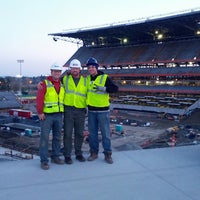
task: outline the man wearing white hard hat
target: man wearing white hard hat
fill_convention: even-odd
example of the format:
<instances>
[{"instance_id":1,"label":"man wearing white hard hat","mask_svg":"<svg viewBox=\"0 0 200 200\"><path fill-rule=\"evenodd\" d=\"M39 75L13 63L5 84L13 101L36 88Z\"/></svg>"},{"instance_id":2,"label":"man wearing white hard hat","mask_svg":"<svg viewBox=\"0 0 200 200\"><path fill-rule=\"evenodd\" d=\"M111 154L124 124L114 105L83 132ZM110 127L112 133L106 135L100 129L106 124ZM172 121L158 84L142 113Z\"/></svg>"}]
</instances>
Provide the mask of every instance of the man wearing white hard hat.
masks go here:
<instances>
[{"instance_id":1,"label":"man wearing white hard hat","mask_svg":"<svg viewBox=\"0 0 200 200\"><path fill-rule=\"evenodd\" d=\"M61 134L63 118L64 106L63 107L64 93L65 93L64 88L61 83L60 78L62 72L62 68L58 65L53 65L50 67L51 75L46 78L42 83L41 81L41 86L38 90L36 102L36 106L39 118L41 123L40 147L40 153L39 151L40 156L41 168L45 170L49 170L49 160L48 156L49 136L51 129L53 138L52 141L52 145L51 162L58 164L64 164L64 160L60 159Z\"/></svg>"},{"instance_id":2,"label":"man wearing white hard hat","mask_svg":"<svg viewBox=\"0 0 200 200\"><path fill-rule=\"evenodd\" d=\"M74 146L76 159L81 162L82 162L86 161L82 153L82 146L84 137L83 135L85 119L86 109L86 101L87 87L86 82L87 84L86 78L81 75L81 69L82 69L80 61L76 59L72 59L70 63L69 68L70 68L70 72L62 78L62 82L64 86L65 90L64 103L64 136L63 143L64 141L63 156L64 154L66 164L72 164L73 162L72 158L71 158L73 142L72 137L74 132Z\"/></svg>"}]
</instances>

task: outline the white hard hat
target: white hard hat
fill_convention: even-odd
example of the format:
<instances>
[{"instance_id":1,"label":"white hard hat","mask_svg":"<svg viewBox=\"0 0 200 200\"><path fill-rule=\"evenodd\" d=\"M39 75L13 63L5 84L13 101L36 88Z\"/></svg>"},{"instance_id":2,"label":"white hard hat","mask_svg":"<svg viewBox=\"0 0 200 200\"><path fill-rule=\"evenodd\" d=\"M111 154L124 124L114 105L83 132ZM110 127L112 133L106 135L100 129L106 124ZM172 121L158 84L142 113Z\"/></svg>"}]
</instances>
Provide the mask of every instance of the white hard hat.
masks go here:
<instances>
[{"instance_id":1,"label":"white hard hat","mask_svg":"<svg viewBox=\"0 0 200 200\"><path fill-rule=\"evenodd\" d=\"M69 67L72 68L78 68L82 69L80 61L76 59L73 59L70 63Z\"/></svg>"},{"instance_id":2,"label":"white hard hat","mask_svg":"<svg viewBox=\"0 0 200 200\"><path fill-rule=\"evenodd\" d=\"M62 71L62 67L56 64L53 64L50 68L50 70L58 70Z\"/></svg>"}]
</instances>

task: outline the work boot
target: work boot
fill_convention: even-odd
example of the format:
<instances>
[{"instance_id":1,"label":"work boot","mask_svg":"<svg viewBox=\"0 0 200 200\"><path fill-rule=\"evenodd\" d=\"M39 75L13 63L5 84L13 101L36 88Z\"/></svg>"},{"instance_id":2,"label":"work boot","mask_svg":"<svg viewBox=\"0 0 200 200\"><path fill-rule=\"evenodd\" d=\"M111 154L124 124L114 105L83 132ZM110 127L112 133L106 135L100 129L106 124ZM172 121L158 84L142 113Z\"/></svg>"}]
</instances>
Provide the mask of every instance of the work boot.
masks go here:
<instances>
[{"instance_id":1,"label":"work boot","mask_svg":"<svg viewBox=\"0 0 200 200\"><path fill-rule=\"evenodd\" d=\"M111 153L110 152L106 152L105 155L105 160L108 164L112 164L113 162L111 155Z\"/></svg>"},{"instance_id":2,"label":"work boot","mask_svg":"<svg viewBox=\"0 0 200 200\"><path fill-rule=\"evenodd\" d=\"M44 170L48 170L49 168L49 164L46 162L42 162L41 164L41 168Z\"/></svg>"},{"instance_id":3,"label":"work boot","mask_svg":"<svg viewBox=\"0 0 200 200\"><path fill-rule=\"evenodd\" d=\"M81 162L85 162L85 159L83 155L78 155L77 154L76 159Z\"/></svg>"},{"instance_id":4,"label":"work boot","mask_svg":"<svg viewBox=\"0 0 200 200\"><path fill-rule=\"evenodd\" d=\"M52 158L51 161L52 163L59 164L64 164L65 163L64 160L63 160L58 157L54 158Z\"/></svg>"},{"instance_id":5,"label":"work boot","mask_svg":"<svg viewBox=\"0 0 200 200\"><path fill-rule=\"evenodd\" d=\"M65 163L68 164L72 164L73 162L70 156L66 156L68 157L65 157Z\"/></svg>"},{"instance_id":6,"label":"work boot","mask_svg":"<svg viewBox=\"0 0 200 200\"><path fill-rule=\"evenodd\" d=\"M91 152L90 156L88 157L88 161L92 161L98 158L98 154L94 152Z\"/></svg>"}]
</instances>

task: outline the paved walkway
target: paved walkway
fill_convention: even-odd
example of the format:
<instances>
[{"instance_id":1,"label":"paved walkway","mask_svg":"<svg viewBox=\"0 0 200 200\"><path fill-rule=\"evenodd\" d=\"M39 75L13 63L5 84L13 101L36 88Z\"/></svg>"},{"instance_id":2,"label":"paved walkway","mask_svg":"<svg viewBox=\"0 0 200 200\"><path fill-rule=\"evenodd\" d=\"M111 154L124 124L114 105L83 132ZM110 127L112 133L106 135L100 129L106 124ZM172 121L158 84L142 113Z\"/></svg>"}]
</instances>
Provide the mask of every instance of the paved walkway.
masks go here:
<instances>
[{"instance_id":1,"label":"paved walkway","mask_svg":"<svg viewBox=\"0 0 200 200\"><path fill-rule=\"evenodd\" d=\"M194 145L192 146L177 147L167 148L129 151L114 152L113 157L115 162L111 165L105 164L103 154L100 154L98 159L92 162L81 163L75 160L73 165L65 165L59 166L55 164L50 164L50 170L46 171L40 169L39 161L38 157L32 160L14 161L0 161L0 199L3 200L113 200L111 199L120 200L200 200L200 145Z\"/></svg>"}]
</instances>

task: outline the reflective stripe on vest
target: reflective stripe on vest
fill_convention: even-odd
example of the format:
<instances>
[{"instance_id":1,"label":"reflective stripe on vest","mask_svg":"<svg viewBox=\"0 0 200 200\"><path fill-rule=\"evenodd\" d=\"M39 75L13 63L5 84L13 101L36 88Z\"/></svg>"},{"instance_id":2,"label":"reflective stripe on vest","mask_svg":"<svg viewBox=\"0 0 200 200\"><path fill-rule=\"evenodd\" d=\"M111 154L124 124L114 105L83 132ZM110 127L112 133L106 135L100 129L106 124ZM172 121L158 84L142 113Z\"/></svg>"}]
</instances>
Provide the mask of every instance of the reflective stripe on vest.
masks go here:
<instances>
[{"instance_id":1,"label":"reflective stripe on vest","mask_svg":"<svg viewBox=\"0 0 200 200\"><path fill-rule=\"evenodd\" d=\"M105 91L106 92L101 91L97 91L94 89L92 88L95 88L95 85L103 87L105 87L106 80L108 76L107 74L102 74L104 75L100 75L94 80L96 81L91 81L91 79L89 75L87 80L88 82L88 88L89 86L87 97L87 105L98 107L105 107L110 105L109 98L109 94Z\"/></svg>"},{"instance_id":2,"label":"reflective stripe on vest","mask_svg":"<svg viewBox=\"0 0 200 200\"><path fill-rule=\"evenodd\" d=\"M64 88L61 83L60 88L59 95L56 91L53 85L49 80L45 80L46 86L46 92L44 100L44 113L48 113L63 112L64 110L63 104L64 94Z\"/></svg>"},{"instance_id":3,"label":"reflective stripe on vest","mask_svg":"<svg viewBox=\"0 0 200 200\"><path fill-rule=\"evenodd\" d=\"M87 81L85 77L81 76L77 85L75 84L72 76L70 74L69 76L65 76L63 80L64 85L65 89L64 105L77 107L78 108L86 108L86 104L87 88Z\"/></svg>"}]
</instances>

